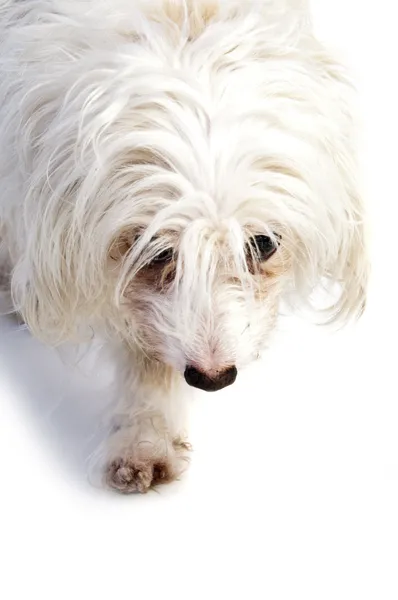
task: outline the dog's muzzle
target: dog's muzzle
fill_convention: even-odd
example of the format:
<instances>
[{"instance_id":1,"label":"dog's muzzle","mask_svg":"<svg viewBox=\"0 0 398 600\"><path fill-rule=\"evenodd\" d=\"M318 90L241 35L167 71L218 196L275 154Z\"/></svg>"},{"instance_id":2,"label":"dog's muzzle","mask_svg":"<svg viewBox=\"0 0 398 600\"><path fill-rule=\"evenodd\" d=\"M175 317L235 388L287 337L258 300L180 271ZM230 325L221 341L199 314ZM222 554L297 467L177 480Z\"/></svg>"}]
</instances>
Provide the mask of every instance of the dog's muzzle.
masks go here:
<instances>
[{"instance_id":1,"label":"dog's muzzle","mask_svg":"<svg viewBox=\"0 0 398 600\"><path fill-rule=\"evenodd\" d=\"M210 376L200 371L196 368L192 366L187 366L184 375L186 381L190 386L195 387L208 392L214 392L233 384L235 382L237 375L237 370L235 366L226 369L214 375Z\"/></svg>"}]
</instances>

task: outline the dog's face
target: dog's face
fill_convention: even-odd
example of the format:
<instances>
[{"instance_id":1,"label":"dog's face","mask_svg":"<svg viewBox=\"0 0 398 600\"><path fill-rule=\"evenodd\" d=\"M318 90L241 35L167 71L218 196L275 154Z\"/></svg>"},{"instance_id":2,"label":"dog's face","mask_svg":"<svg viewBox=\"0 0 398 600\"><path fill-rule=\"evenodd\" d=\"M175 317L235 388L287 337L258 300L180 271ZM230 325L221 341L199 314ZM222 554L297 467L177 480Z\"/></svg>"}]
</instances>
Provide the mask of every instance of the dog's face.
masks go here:
<instances>
[{"instance_id":1,"label":"dog's face","mask_svg":"<svg viewBox=\"0 0 398 600\"><path fill-rule=\"evenodd\" d=\"M161 231L155 236L137 232L130 246L127 240L124 249L133 254L134 273L127 277L121 305L126 321L130 323L134 340L149 357L163 362L184 373L189 384L211 392L233 383L239 368L258 358L274 325L278 311L279 297L289 273L290 258L281 236L277 231L259 231L241 228L237 220L232 218L217 227L210 220L194 221L181 231ZM117 252L124 251L120 246L112 251L117 261Z\"/></svg>"}]
</instances>

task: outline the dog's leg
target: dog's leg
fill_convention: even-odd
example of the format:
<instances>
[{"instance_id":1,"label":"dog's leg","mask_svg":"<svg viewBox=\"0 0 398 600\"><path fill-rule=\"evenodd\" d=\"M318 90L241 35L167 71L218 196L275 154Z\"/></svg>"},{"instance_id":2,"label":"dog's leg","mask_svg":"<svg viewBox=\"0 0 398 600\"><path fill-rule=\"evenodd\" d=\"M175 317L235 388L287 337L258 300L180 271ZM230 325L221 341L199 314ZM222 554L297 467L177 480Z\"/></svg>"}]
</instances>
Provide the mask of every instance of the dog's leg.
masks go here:
<instances>
[{"instance_id":1,"label":"dog's leg","mask_svg":"<svg viewBox=\"0 0 398 600\"><path fill-rule=\"evenodd\" d=\"M137 362L131 366L136 372L130 371L128 367L124 369L122 399L119 409L114 416L115 426L107 444L105 472L105 481L107 486L124 493L145 492L155 485L171 481L179 476L187 466L190 447L185 438L181 416L184 412L183 399L181 395L181 380L169 368L156 363L141 361L141 367L137 370Z\"/></svg>"}]
</instances>

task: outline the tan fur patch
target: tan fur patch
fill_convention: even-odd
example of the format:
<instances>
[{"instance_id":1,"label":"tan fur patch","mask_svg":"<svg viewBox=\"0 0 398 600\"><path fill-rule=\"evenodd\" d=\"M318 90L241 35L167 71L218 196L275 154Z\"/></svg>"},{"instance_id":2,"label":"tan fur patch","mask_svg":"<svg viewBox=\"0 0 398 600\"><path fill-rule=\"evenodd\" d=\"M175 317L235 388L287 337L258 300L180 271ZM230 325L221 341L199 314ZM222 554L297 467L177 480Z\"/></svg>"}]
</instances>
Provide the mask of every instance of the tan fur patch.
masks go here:
<instances>
[{"instance_id":1,"label":"tan fur patch","mask_svg":"<svg viewBox=\"0 0 398 600\"><path fill-rule=\"evenodd\" d=\"M288 273L291 267L291 258L287 249L282 246L278 250L275 255L271 257L267 262L259 263L255 266L254 274L257 282L257 287L255 296L258 301L260 301L268 295L276 291L282 278Z\"/></svg>"},{"instance_id":2,"label":"tan fur patch","mask_svg":"<svg viewBox=\"0 0 398 600\"><path fill-rule=\"evenodd\" d=\"M177 25L180 30L187 25L188 35L190 40L197 39L204 31L211 21L216 18L219 10L219 4L218 0L186 0L186 3L182 0L163 0L163 9L165 18Z\"/></svg>"},{"instance_id":3,"label":"tan fur patch","mask_svg":"<svg viewBox=\"0 0 398 600\"><path fill-rule=\"evenodd\" d=\"M176 266L174 260L169 263L163 264L150 264L142 268L137 274L135 282L141 286L147 286L160 292L165 291L174 280L176 271Z\"/></svg>"}]
</instances>

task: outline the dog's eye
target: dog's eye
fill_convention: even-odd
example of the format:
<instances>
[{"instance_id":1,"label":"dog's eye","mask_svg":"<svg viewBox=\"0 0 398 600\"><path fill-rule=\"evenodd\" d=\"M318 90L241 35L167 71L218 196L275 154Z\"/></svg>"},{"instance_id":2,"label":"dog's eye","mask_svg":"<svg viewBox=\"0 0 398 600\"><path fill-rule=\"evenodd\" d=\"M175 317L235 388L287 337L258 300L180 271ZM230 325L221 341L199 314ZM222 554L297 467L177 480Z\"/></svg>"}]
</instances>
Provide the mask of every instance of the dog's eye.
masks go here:
<instances>
[{"instance_id":1,"label":"dog's eye","mask_svg":"<svg viewBox=\"0 0 398 600\"><path fill-rule=\"evenodd\" d=\"M170 262L173 258L174 252L172 248L170 248L161 252L157 255L153 259L150 264L155 265L163 265Z\"/></svg>"},{"instance_id":2,"label":"dog's eye","mask_svg":"<svg viewBox=\"0 0 398 600\"><path fill-rule=\"evenodd\" d=\"M276 241L274 241L271 237L264 235L258 235L251 238L249 242L252 255L260 262L264 262L268 260L275 254L278 249L280 236L275 233Z\"/></svg>"}]
</instances>

